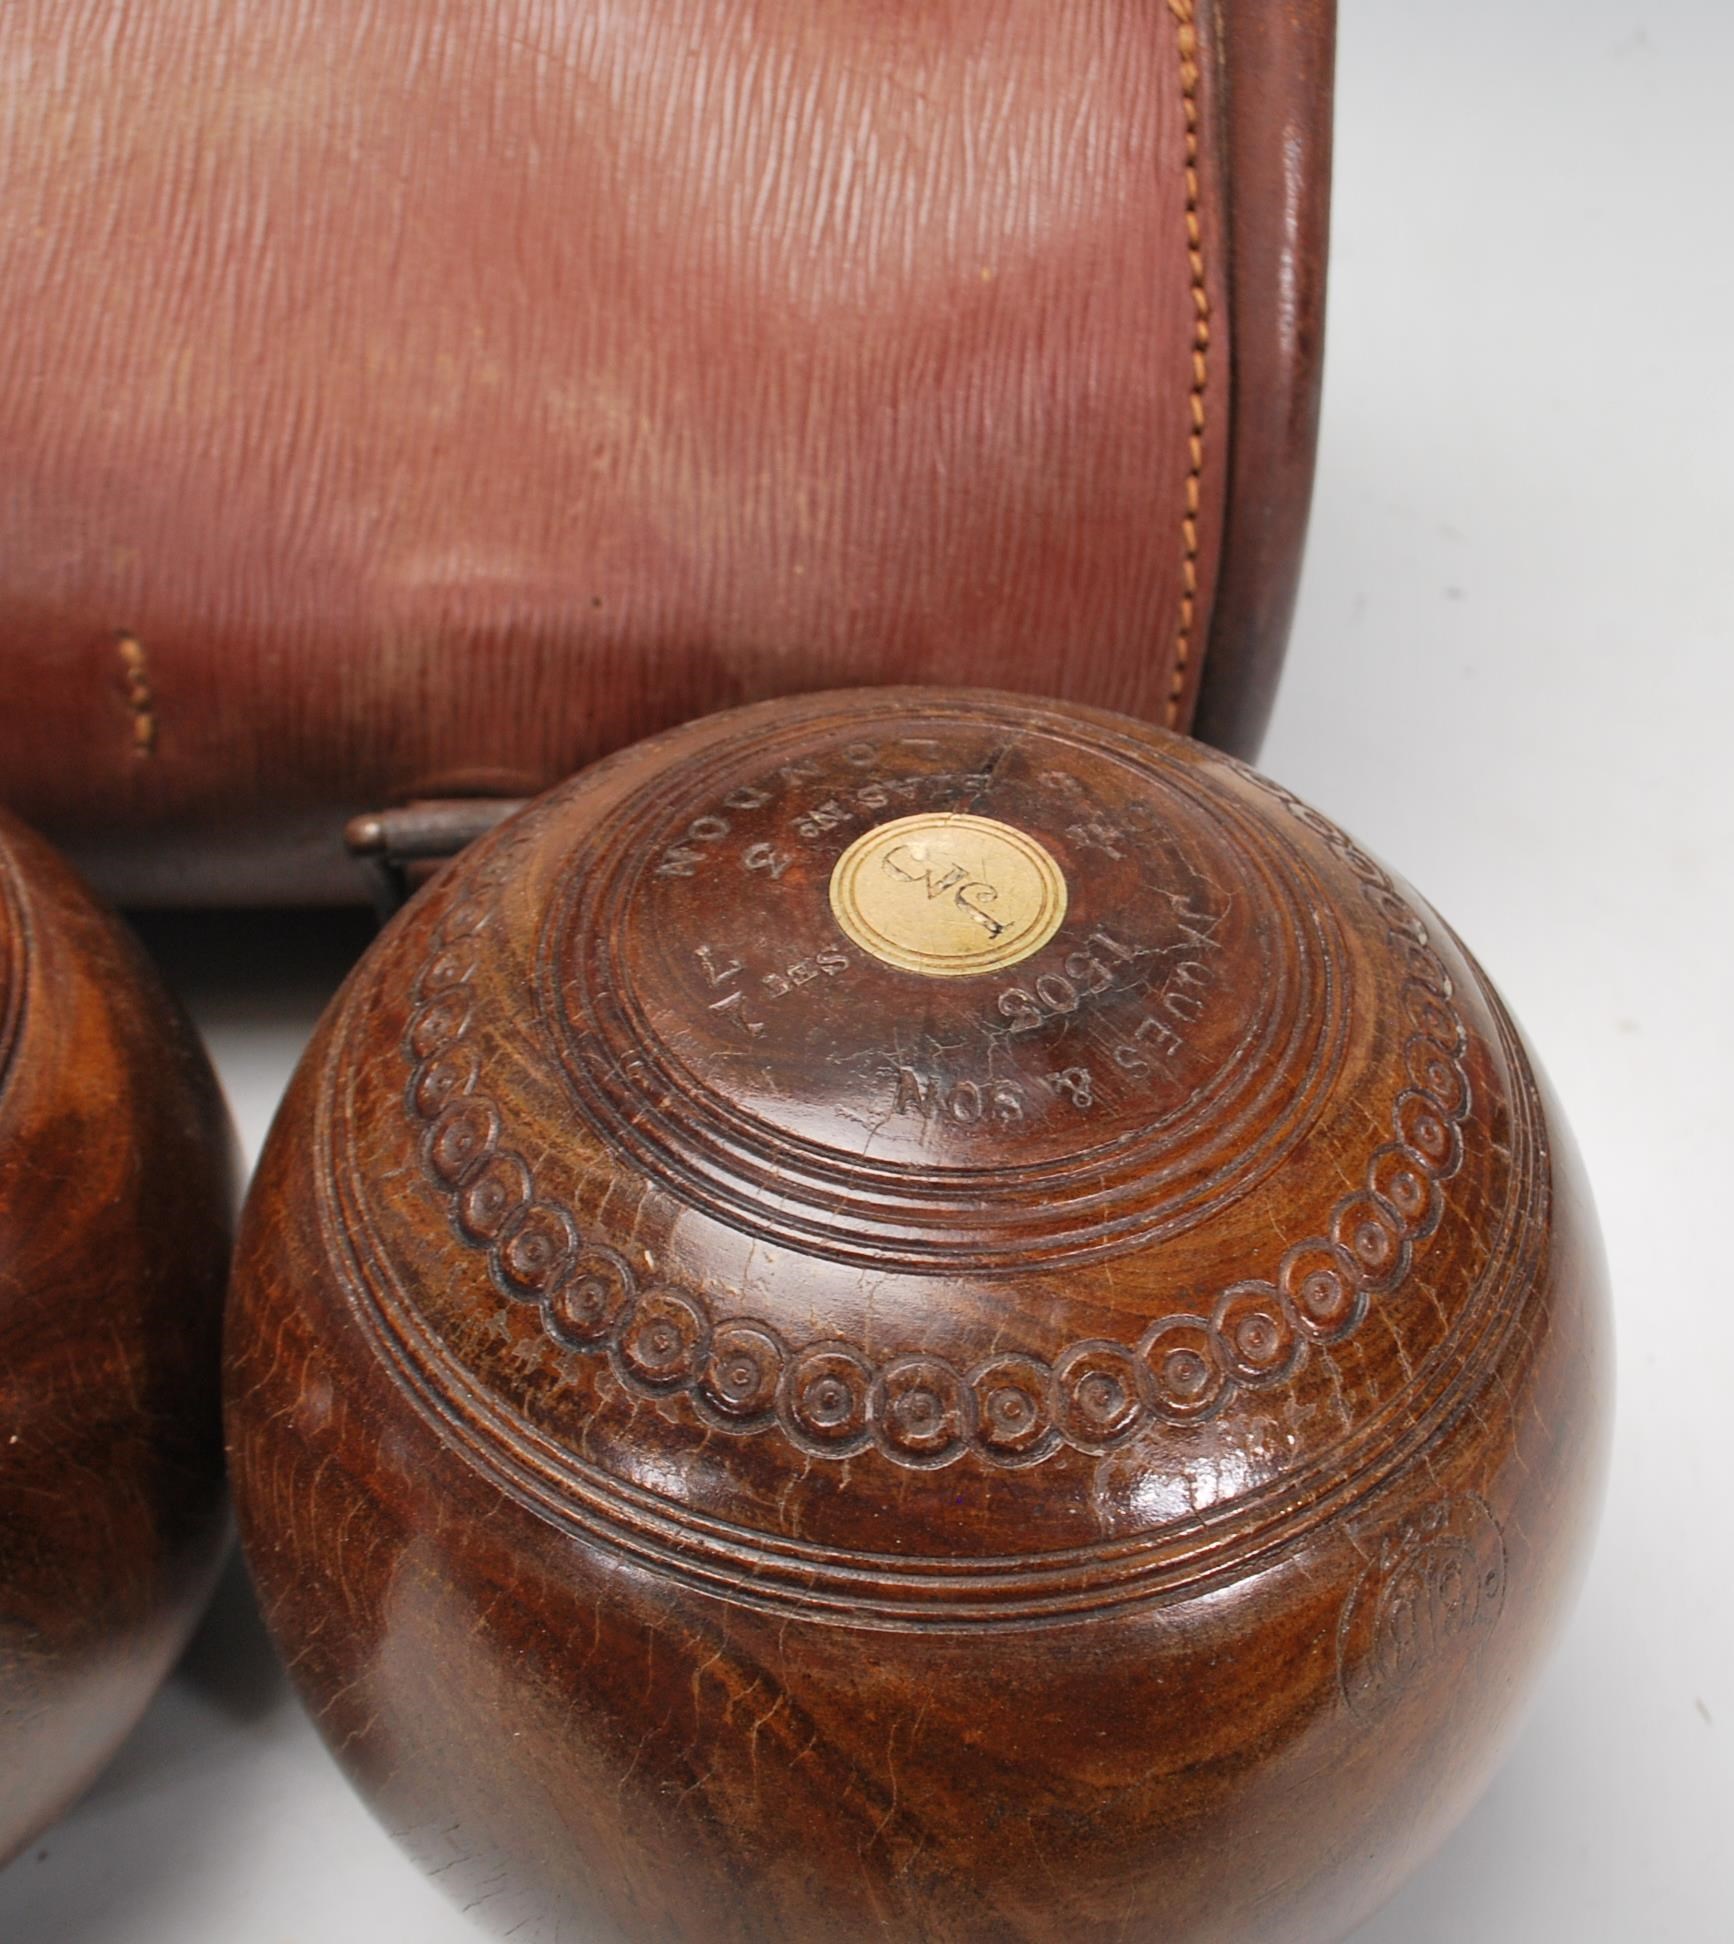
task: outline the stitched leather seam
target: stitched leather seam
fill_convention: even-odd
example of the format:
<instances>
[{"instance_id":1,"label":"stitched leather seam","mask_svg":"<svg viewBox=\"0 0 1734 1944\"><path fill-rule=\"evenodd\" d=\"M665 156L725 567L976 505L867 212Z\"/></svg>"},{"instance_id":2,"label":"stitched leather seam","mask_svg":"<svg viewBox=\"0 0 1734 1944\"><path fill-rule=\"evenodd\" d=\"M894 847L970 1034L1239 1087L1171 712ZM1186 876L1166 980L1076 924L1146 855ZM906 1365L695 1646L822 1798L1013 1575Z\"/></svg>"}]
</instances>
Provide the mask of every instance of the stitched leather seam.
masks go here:
<instances>
[{"instance_id":1,"label":"stitched leather seam","mask_svg":"<svg viewBox=\"0 0 1734 1944\"><path fill-rule=\"evenodd\" d=\"M138 758L148 758L154 753L157 735L157 722L147 662L142 645L133 634L120 635L117 646L127 690L127 704L132 726L132 754Z\"/></svg>"},{"instance_id":2,"label":"stitched leather seam","mask_svg":"<svg viewBox=\"0 0 1734 1944\"><path fill-rule=\"evenodd\" d=\"M1206 428L1206 395L1209 375L1210 305L1206 283L1199 191L1199 62L1194 0L1167 0L1177 28L1184 122L1186 222L1191 301L1194 314L1188 406L1190 419L1182 537L1181 593L1178 624L1174 639L1174 662L1164 714L1165 727L1178 728L1182 701L1189 677L1198 594L1199 522Z\"/></svg>"}]
</instances>

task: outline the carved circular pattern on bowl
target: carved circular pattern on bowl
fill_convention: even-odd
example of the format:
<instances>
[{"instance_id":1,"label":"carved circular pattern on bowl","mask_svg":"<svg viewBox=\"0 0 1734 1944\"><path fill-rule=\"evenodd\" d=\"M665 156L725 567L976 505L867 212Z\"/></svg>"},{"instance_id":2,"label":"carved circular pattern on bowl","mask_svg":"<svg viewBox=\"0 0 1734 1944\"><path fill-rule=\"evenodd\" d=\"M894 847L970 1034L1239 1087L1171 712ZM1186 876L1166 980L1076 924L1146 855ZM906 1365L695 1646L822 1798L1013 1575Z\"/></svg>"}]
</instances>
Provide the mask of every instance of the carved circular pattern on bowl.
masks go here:
<instances>
[{"instance_id":1,"label":"carved circular pattern on bowl","mask_svg":"<svg viewBox=\"0 0 1734 1944\"><path fill-rule=\"evenodd\" d=\"M1390 1137L1371 1150L1360 1184L1333 1206L1322 1231L1289 1247L1264 1278L1243 1279L1219 1292L1207 1313L1156 1317L1135 1343L1083 1340L1046 1359L1019 1351L965 1372L913 1346L876 1361L842 1340L791 1347L763 1318L714 1315L703 1292L642 1281L625 1257L584 1233L575 1214L539 1185L531 1160L512 1146L504 1115L467 1052L475 940L490 924L486 894L509 867L510 850L495 852L473 889L431 928L404 1041L406 1110L418 1130L426 1187L445 1204L458 1243L483 1255L502 1294L539 1307L548 1335L572 1354L605 1358L620 1383L646 1397L686 1397L709 1425L739 1435L773 1429L815 1459L843 1460L874 1448L890 1463L923 1469L951 1464L969 1453L1003 1468L1036 1464L1062 1447L1101 1455L1154 1426L1191 1424L1222 1410L1238 1389L1270 1390L1288 1383L1309 1356L1347 1339L1409 1276L1414 1246L1439 1224L1445 1185L1463 1163L1462 1123L1471 1109L1466 1036L1447 969L1431 947L1425 925L1385 873L1315 812L1268 783L1263 784L1350 864L1405 970L1403 1084L1382 1111Z\"/></svg>"},{"instance_id":2,"label":"carved circular pattern on bowl","mask_svg":"<svg viewBox=\"0 0 1734 1944\"><path fill-rule=\"evenodd\" d=\"M934 707L902 751L809 737L804 725L725 742L604 811L554 884L538 942L537 1012L557 1045L573 1104L607 1148L696 1207L764 1239L877 1269L1018 1276L1132 1250L1201 1222L1295 1149L1336 1080L1348 1039L1350 968L1333 912L1290 845L1230 793L1200 792L1185 766L1160 762L1138 738L1041 719L1038 755L1027 709ZM916 908L970 893L966 849L917 859L898 834L955 827L990 830L1005 850L1045 857L1056 892L1032 863L1024 892L1061 926L1034 957L987 977L857 976L866 955L832 909L838 878L884 843Z\"/></svg>"}]
</instances>

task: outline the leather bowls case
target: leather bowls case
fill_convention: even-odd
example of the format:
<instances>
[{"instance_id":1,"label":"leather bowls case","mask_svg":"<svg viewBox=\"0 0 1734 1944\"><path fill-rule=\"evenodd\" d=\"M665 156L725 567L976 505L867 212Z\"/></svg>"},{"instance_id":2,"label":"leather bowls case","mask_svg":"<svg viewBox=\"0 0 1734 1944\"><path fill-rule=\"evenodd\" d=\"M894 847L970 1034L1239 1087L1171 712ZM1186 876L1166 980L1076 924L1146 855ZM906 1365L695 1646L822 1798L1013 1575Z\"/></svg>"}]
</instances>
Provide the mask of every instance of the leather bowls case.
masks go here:
<instances>
[{"instance_id":1,"label":"leather bowls case","mask_svg":"<svg viewBox=\"0 0 1734 1944\"><path fill-rule=\"evenodd\" d=\"M863 681L979 682L1110 706L1250 752L1267 711L1292 604L1313 461L1326 216L1332 7L1319 0L972 0L947 8L778 0L367 7L322 0L239 11L176 0L19 0L7 9L0 83L0 283L9 305L0 358L0 656L15 704L0 721L0 772L9 804L67 846L105 891L130 903L356 898L341 836L348 818L417 799L529 794L639 736L739 701Z\"/></svg>"}]
</instances>

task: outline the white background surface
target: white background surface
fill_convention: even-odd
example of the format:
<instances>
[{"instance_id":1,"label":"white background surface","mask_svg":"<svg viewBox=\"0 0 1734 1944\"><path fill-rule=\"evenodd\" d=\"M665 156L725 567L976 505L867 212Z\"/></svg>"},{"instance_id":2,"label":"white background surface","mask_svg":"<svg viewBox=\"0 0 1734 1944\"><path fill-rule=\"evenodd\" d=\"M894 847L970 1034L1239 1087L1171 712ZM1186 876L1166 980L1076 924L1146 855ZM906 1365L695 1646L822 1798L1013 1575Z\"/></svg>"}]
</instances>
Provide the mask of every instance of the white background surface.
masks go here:
<instances>
[{"instance_id":1,"label":"white background surface","mask_svg":"<svg viewBox=\"0 0 1734 1944\"><path fill-rule=\"evenodd\" d=\"M1619 6L1596 0L1468 0L1431 8L1343 0L1336 227L1324 441L1303 605L1263 766L1341 821L1424 890L1471 942L1543 1049L1600 1194L1618 1308L1620 1387L1614 1473L1599 1552L1577 1614L1509 1764L1455 1840L1361 1936L1366 1944L1734 1939L1734 1411L1734 1137L1730 964L1734 957L1734 795L1724 770L1734 721L1734 139L1734 9L1717 3ZM72 1816L0 1879L2 1944L457 1944L478 1934L399 1858L343 1784L275 1671L240 1576L233 1572L187 1662L107 1776ZM154 922L148 933L207 1029L251 1155L304 1037L365 928L301 919Z\"/></svg>"}]
</instances>

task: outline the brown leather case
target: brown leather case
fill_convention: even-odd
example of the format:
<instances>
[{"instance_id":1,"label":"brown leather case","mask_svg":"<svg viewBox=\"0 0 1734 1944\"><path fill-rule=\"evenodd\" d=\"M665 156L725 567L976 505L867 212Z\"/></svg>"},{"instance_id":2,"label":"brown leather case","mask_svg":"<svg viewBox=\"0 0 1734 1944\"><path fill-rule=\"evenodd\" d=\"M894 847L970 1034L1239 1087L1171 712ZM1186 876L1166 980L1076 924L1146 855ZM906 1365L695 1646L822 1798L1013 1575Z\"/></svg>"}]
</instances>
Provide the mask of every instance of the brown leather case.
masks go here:
<instances>
[{"instance_id":1,"label":"brown leather case","mask_svg":"<svg viewBox=\"0 0 1734 1944\"><path fill-rule=\"evenodd\" d=\"M1120 708L1251 751L1267 712L1294 596L1315 439L1326 222L1332 10L1329 0L724 0L388 5L302 0L236 12L211 0L16 0L0 22L0 454L0 653L13 699L0 721L0 794L66 845L107 892L132 902L332 900L362 890L341 838L351 816L420 799L530 793L613 747L716 707L797 690L886 681L986 683Z\"/></svg>"}]
</instances>

